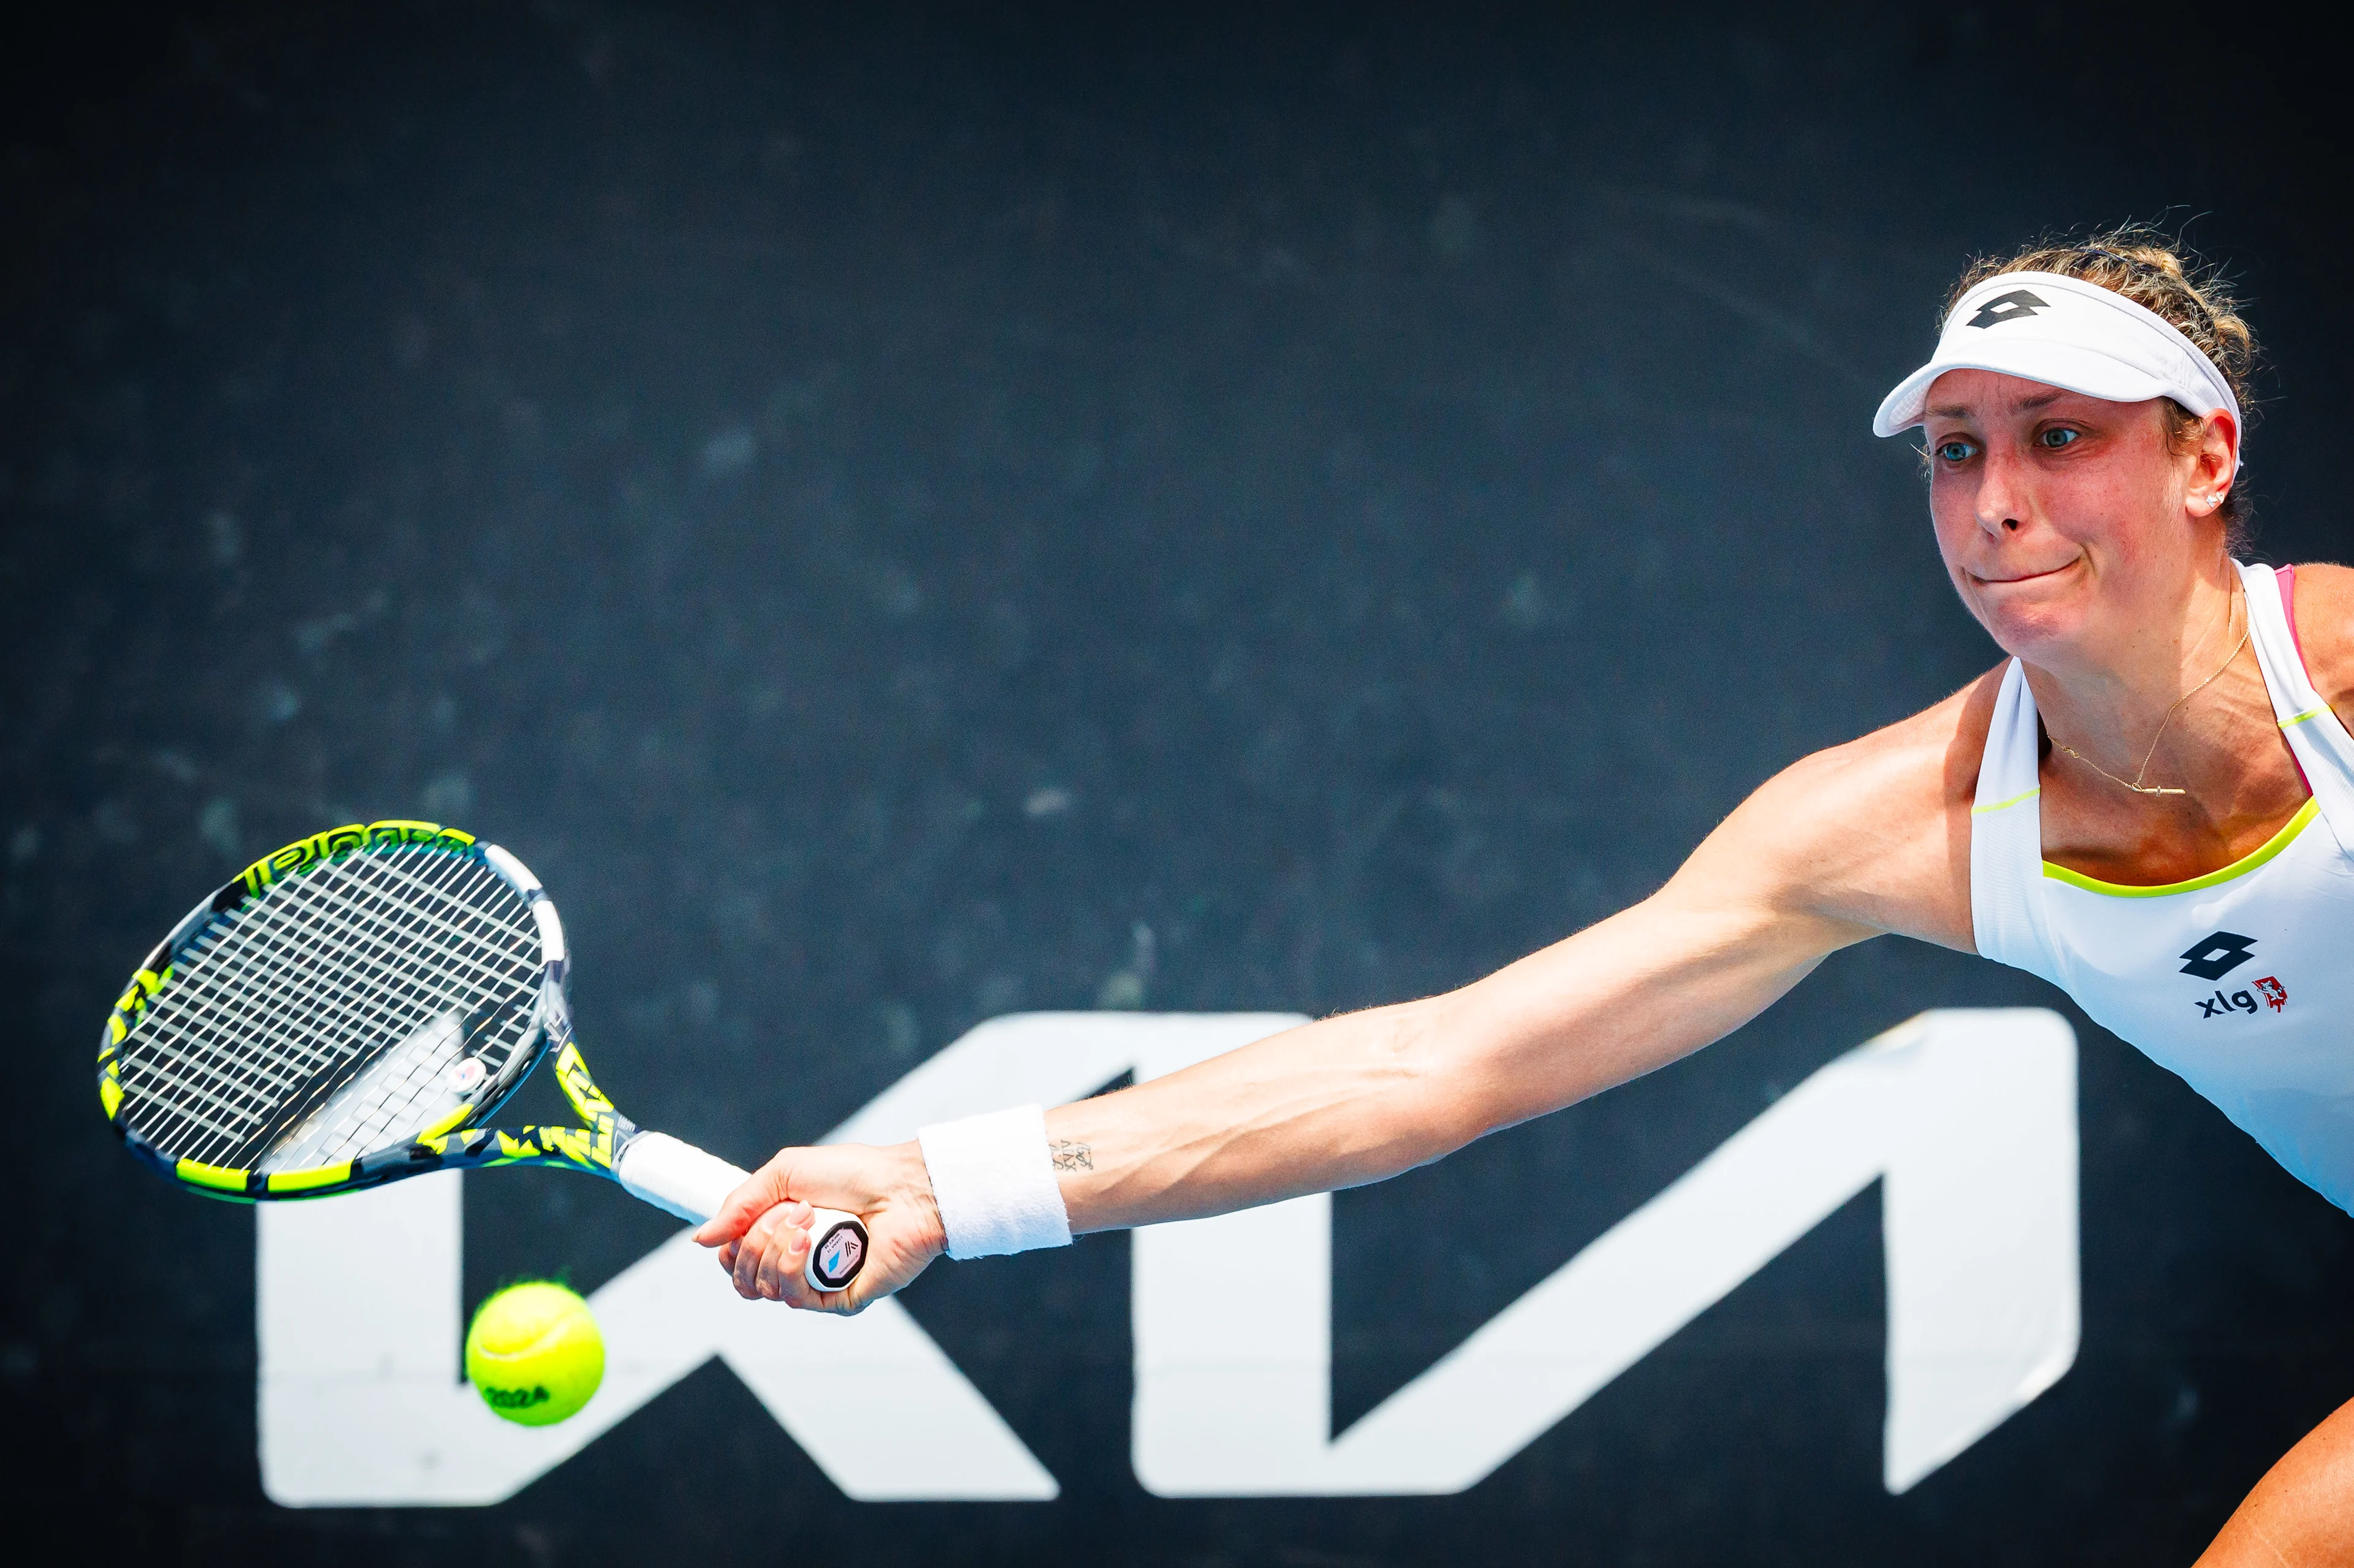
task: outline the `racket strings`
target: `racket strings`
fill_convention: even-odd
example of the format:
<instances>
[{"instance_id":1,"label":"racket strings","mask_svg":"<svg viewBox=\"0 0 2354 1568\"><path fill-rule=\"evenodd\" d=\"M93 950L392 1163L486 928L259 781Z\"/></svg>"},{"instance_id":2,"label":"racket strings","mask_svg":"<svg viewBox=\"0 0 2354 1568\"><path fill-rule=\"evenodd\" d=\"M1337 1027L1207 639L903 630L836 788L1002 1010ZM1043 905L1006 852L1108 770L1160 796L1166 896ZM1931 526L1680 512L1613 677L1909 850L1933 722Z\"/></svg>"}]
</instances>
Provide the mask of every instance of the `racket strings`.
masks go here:
<instances>
[{"instance_id":1,"label":"racket strings","mask_svg":"<svg viewBox=\"0 0 2354 1568\"><path fill-rule=\"evenodd\" d=\"M282 1054L267 1087L279 1110L258 1140L266 1147L276 1131L299 1121L381 1054L392 1038L415 1034L420 1022L447 1015L535 974L535 959L527 952L532 932L514 929L520 900L509 895L508 921L484 923L479 911L461 904L457 920L437 894L475 898L505 886L476 863L435 855L424 879L399 874L400 867L352 867L341 885L321 884L314 900L291 902L271 913L270 924L278 940L222 966L215 983L194 998L215 1007L266 1015L256 1022L277 1027L259 1044ZM370 1119L376 1130L398 1118L403 1101L376 1097L380 1115ZM253 1041L234 1039L252 1094L264 1086L252 1083ZM503 974L495 960L485 970L484 934L495 938L486 957L525 961ZM287 1029L287 1001L300 999L298 1028ZM319 959L340 943L339 968L323 968ZM321 1013L342 1023L338 1030L316 1026ZM428 898L400 895L402 885ZM452 988L451 980L463 978L473 983ZM346 906L322 900L340 895ZM459 886L449 878L464 871Z\"/></svg>"},{"instance_id":2,"label":"racket strings","mask_svg":"<svg viewBox=\"0 0 2354 1568\"><path fill-rule=\"evenodd\" d=\"M462 1055L467 1038L456 1012L445 1012L347 1078L313 1113L302 1118L270 1148L261 1169L304 1169L330 1163L377 1149L463 1102L464 1093L447 1075Z\"/></svg>"},{"instance_id":3,"label":"racket strings","mask_svg":"<svg viewBox=\"0 0 2354 1568\"><path fill-rule=\"evenodd\" d=\"M359 853L276 886L198 937L126 1041L122 1075L134 1130L169 1156L242 1168L289 1128L297 1128L375 1060L451 1014L477 1022L488 1009L505 1009L485 1044L486 1065L494 1074L533 1025L531 1010L513 1003L535 992L540 969L536 927L521 895L479 861L420 845ZM350 1136L364 1139L401 1130L402 1113L442 1082L439 1052L412 1052L407 1071L383 1074Z\"/></svg>"},{"instance_id":4,"label":"racket strings","mask_svg":"<svg viewBox=\"0 0 2354 1568\"><path fill-rule=\"evenodd\" d=\"M233 1137L250 1130L256 1115L281 1105L320 1065L315 1039L307 1052L290 1048L283 1015L304 980L318 991L320 936L336 935L305 919L322 895L348 891L331 872L329 880L239 912L243 919L206 932L186 961L186 975L154 1005L151 1030L156 1050L133 1053L129 1088L157 1091L169 1108L182 1113L217 1136ZM259 1010L261 1031L228 1032L220 1028L219 1010L230 1004ZM339 1011L349 1020L348 1000L331 987L313 998L313 1013L345 1002ZM256 1049L255 1033L281 1034L274 1053ZM206 1145L175 1151L217 1160L217 1150ZM206 1110L237 1113L226 1128ZM168 1128L142 1128L170 1142Z\"/></svg>"},{"instance_id":5,"label":"racket strings","mask_svg":"<svg viewBox=\"0 0 2354 1568\"><path fill-rule=\"evenodd\" d=\"M182 1089L169 1099L205 1128L186 1152L209 1163L233 1162L245 1145L268 1146L274 1135L325 1098L394 1037L413 1033L419 1021L499 983L529 978L535 967L528 959L506 975L476 973L456 999L445 973L439 987L420 987L417 980L447 966L447 956L423 948L419 926L442 925L441 946L479 962L482 919L451 920L443 899L400 897L398 888L475 898L504 885L471 863L436 855L424 879L400 874L398 867L353 868L255 912L252 930L239 941L237 927L211 933L178 1009L200 1026L191 1050L165 1050L153 1076ZM496 948L520 958L531 933L510 930ZM225 1032L222 1021L241 1012L248 1028ZM168 1069L196 1064L199 1082ZM340 1030L317 1027L321 1014L342 1022ZM238 1114L225 1126L216 1117L224 1104ZM340 968L323 963L341 943ZM462 869L475 872L452 887L450 878ZM510 917L520 913L521 900L509 894ZM526 1016L510 1031L518 1036L530 1023Z\"/></svg>"},{"instance_id":6,"label":"racket strings","mask_svg":"<svg viewBox=\"0 0 2354 1568\"><path fill-rule=\"evenodd\" d=\"M283 960L257 965L249 952L234 954L209 980L184 993L180 1011L195 1027L191 1050L161 1049L132 1085L158 1094L172 1108L213 1136L187 1150L190 1157L222 1163L220 1142L240 1143L256 1137L258 1118L269 1123L266 1133L296 1120L349 1075L332 1070L348 1055L358 1068L360 1051L380 1041L386 1026L415 1022L447 1003L446 996L426 992L409 977L379 971L376 982L398 981L398 993L378 1000L390 1002L398 1018L373 1017L348 975L322 975L315 965L291 976ZM219 1027L225 1010L259 1007L277 1012L260 1021L281 1026L277 1038L255 1042L249 1030L230 1034ZM315 1024L306 1034L285 1031L284 1015L298 998ZM239 1112L237 1121L226 1127L205 1110ZM386 1100L379 1124L400 1109L399 1100ZM416 970L435 955L412 953L408 968ZM322 1014L343 1026L333 1030L314 1026ZM282 930L289 921L282 916L271 922ZM195 1082L174 1067L198 1073ZM414 947L404 936L395 946Z\"/></svg>"},{"instance_id":7,"label":"racket strings","mask_svg":"<svg viewBox=\"0 0 2354 1568\"><path fill-rule=\"evenodd\" d=\"M349 984L319 994L320 976L315 959L321 941L302 942L299 929L290 945L290 927L301 927L303 916L316 912L291 899L267 911L257 911L249 924L232 928L217 927L201 934L192 948L193 961L178 966L187 972L151 1007L157 1025L185 1024L193 1028L196 1046L214 1049L207 1065L217 1071L230 1065L220 1058L227 1052L251 1076L277 1084L302 1076L291 1055L256 1057L244 1048L248 1043L219 1028L223 1010L263 1004L283 1010L299 988L308 983L313 991L302 993L313 1009L349 1001ZM178 1083L166 1068L189 1059L190 1053L172 1050L169 1038L162 1038L160 1049L143 1064L149 1076L159 1082ZM297 959L310 962L309 973L292 972ZM342 934L329 927L315 933L325 938ZM289 946L311 948L309 954L284 952ZM380 907L358 911L359 915L381 915Z\"/></svg>"},{"instance_id":8,"label":"racket strings","mask_svg":"<svg viewBox=\"0 0 2354 1568\"><path fill-rule=\"evenodd\" d=\"M210 1047L209 1065L218 1074L225 1052L251 1075L279 1085L306 1076L302 1061L281 1038L275 1054L256 1056L249 1048L252 1042L221 1030L222 1018L260 1010L262 1024L274 1024L297 999L311 1016L336 1008L349 1035L355 1030L353 974L323 970L319 959L331 940L351 943L359 921L384 916L383 900L372 900L335 919L335 906L319 903L317 894L351 895L350 888L325 885L307 900L291 897L254 911L247 923L207 932L197 940L189 973L154 1005L158 1022L192 1024L198 1053L173 1051L168 1042L157 1055L157 1073ZM314 1047L310 1054L333 1059L336 1042L331 1040L323 1054ZM408 920L395 920L397 928L415 926L415 910Z\"/></svg>"},{"instance_id":9,"label":"racket strings","mask_svg":"<svg viewBox=\"0 0 2354 1568\"><path fill-rule=\"evenodd\" d=\"M282 1012L297 998L311 1015L335 1008L346 1024L343 1034L310 1054L331 1061L358 1024L367 1022L353 1009L360 982L397 983L415 1008L434 1009L444 1000L442 991L416 983L428 972L440 975L452 961L483 957L445 938L440 949L427 951L412 939L419 926L441 911L418 907L415 900L371 896L349 908L291 900L259 916L253 928L208 931L197 945L199 955L215 959L209 971L199 967L191 985L164 993L178 1006L163 1012L193 1013L205 1044L250 1056L239 1048L249 1044L221 1031L220 1021L261 1005ZM373 975L361 973L349 950L334 957L343 972L323 972L318 960L332 941L366 942L369 919L386 923L387 906L398 911L389 920L392 948L408 955L404 975L387 968ZM497 880L478 867L464 884L453 888L411 876L398 877L429 893L474 898ZM279 1055L250 1062L260 1076L280 1081L307 1075L282 1045ZM511 957L525 951L531 934L496 922L489 927L498 953ZM352 888L328 886L323 892L354 900ZM306 928L304 917L321 915L328 918Z\"/></svg>"}]
</instances>

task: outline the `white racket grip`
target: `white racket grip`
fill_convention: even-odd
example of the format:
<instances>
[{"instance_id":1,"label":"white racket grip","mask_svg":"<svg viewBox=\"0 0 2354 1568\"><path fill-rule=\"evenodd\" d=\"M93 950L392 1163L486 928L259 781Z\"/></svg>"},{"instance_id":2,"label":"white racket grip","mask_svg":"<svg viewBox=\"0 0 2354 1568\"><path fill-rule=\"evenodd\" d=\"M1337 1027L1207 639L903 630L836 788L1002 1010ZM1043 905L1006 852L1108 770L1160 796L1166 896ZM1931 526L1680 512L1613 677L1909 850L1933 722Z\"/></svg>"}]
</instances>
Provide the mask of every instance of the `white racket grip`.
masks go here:
<instances>
[{"instance_id":1,"label":"white racket grip","mask_svg":"<svg viewBox=\"0 0 2354 1568\"><path fill-rule=\"evenodd\" d=\"M749 1176L745 1171L669 1135L643 1130L626 1142L615 1164L616 1178L631 1195L698 1225L717 1213L729 1194ZM830 1291L847 1287L862 1268L868 1245L867 1231L857 1216L840 1211L815 1207L808 1229L811 1242L803 1275L814 1290Z\"/></svg>"},{"instance_id":2,"label":"white racket grip","mask_svg":"<svg viewBox=\"0 0 2354 1568\"><path fill-rule=\"evenodd\" d=\"M669 1135L646 1130L629 1139L616 1163L616 1174L621 1185L635 1197L699 1225L716 1213L733 1190L749 1178L747 1171Z\"/></svg>"}]
</instances>

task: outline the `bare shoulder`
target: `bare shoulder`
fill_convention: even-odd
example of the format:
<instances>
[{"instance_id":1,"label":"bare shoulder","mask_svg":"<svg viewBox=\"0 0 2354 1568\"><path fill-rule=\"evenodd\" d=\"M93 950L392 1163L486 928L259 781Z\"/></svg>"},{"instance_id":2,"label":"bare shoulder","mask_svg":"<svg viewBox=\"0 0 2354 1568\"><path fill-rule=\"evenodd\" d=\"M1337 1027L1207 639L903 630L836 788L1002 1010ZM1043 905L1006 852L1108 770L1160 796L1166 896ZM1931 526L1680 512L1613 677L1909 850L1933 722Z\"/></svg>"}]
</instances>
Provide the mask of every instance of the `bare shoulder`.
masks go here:
<instances>
[{"instance_id":1,"label":"bare shoulder","mask_svg":"<svg viewBox=\"0 0 2354 1568\"><path fill-rule=\"evenodd\" d=\"M1727 820L1704 851L1729 852L1769 879L1779 902L1864 930L1899 932L1966 951L1974 951L1968 884L1970 815L1978 768L2002 673L1999 666L1933 707L1848 743L1806 757L1766 782Z\"/></svg>"},{"instance_id":2,"label":"bare shoulder","mask_svg":"<svg viewBox=\"0 0 2354 1568\"><path fill-rule=\"evenodd\" d=\"M2295 584L2294 616L2301 651L2310 679L2340 715L2354 726L2354 568L2331 563L2298 566Z\"/></svg>"}]
</instances>

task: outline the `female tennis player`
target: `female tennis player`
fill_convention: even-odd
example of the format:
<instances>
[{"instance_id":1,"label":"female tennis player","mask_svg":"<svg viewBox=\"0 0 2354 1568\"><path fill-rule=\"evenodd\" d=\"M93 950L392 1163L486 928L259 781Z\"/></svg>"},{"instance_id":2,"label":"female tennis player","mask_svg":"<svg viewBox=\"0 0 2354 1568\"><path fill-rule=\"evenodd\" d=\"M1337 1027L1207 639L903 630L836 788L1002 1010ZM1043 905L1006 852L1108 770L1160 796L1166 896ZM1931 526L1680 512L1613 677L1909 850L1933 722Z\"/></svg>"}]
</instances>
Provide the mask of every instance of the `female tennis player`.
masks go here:
<instances>
[{"instance_id":1,"label":"female tennis player","mask_svg":"<svg viewBox=\"0 0 2354 1568\"><path fill-rule=\"evenodd\" d=\"M1455 992L1322 1020L1134 1088L1045 1111L1033 1106L929 1128L903 1147L787 1149L749 1179L700 1233L744 1296L845 1312L903 1286L931 1262L1066 1244L1073 1234L1195 1217L1381 1180L1672 1062L1755 1017L1836 949L1889 932L1982 955L2049 979L2100 1022L2191 1083L2296 1174L2343 1208L2354 1200L2354 570L2327 565L2276 570L2234 560L2245 510L2236 490L2253 340L2222 286L2191 272L2160 235L2135 228L1976 265L1955 288L1935 354L1882 403L1876 433L1924 429L1931 519L1952 587L2009 658L1954 696L1903 722L1801 760L1758 789L1651 898ZM2233 1516L2201 1563L2354 1563L2354 1403L2284 1457ZM802 1280L809 1202L863 1213L875 1251L850 1290L818 1294Z\"/></svg>"}]
</instances>

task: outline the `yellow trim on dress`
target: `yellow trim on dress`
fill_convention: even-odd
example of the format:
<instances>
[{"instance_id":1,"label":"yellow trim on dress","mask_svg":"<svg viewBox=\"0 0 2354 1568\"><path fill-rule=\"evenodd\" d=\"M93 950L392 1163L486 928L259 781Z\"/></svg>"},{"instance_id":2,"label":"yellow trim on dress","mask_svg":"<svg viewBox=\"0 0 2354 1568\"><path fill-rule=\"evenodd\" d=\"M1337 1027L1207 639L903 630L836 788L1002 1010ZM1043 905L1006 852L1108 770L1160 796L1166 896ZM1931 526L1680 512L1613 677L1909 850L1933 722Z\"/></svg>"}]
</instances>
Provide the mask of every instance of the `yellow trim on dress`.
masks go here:
<instances>
[{"instance_id":1,"label":"yellow trim on dress","mask_svg":"<svg viewBox=\"0 0 2354 1568\"><path fill-rule=\"evenodd\" d=\"M1973 815L1985 814L2007 809L2040 796L2041 789L2040 786L2000 801L1973 806Z\"/></svg>"},{"instance_id":2,"label":"yellow trim on dress","mask_svg":"<svg viewBox=\"0 0 2354 1568\"><path fill-rule=\"evenodd\" d=\"M2264 845L2230 865L2189 880L2152 886L2118 885L2102 881L2046 861L2042 863L2044 876L2103 895L2139 898L2163 896L2203 890L2221 884L2255 870L2281 853L2320 812L2317 799L2310 797L2297 813Z\"/></svg>"},{"instance_id":3,"label":"yellow trim on dress","mask_svg":"<svg viewBox=\"0 0 2354 1568\"><path fill-rule=\"evenodd\" d=\"M2278 726L2284 728L2302 724L2330 711L2327 706L2324 705L2308 710L2287 719L2277 721Z\"/></svg>"}]
</instances>

